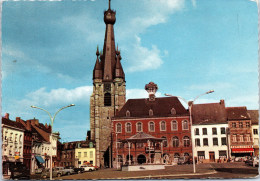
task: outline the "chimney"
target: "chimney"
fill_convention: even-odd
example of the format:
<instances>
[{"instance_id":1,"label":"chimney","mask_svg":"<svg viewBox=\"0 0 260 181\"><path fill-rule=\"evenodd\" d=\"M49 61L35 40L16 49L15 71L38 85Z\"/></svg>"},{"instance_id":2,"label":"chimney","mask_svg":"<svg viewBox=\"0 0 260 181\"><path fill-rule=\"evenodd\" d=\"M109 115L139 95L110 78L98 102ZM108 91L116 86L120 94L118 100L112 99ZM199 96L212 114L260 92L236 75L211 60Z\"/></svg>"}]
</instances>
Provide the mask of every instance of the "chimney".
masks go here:
<instances>
[{"instance_id":1,"label":"chimney","mask_svg":"<svg viewBox=\"0 0 260 181\"><path fill-rule=\"evenodd\" d=\"M26 126L28 130L31 130L31 121L29 120L26 121Z\"/></svg>"},{"instance_id":2,"label":"chimney","mask_svg":"<svg viewBox=\"0 0 260 181\"><path fill-rule=\"evenodd\" d=\"M225 103L223 99L221 99L220 102L221 105L225 106Z\"/></svg>"},{"instance_id":3,"label":"chimney","mask_svg":"<svg viewBox=\"0 0 260 181\"><path fill-rule=\"evenodd\" d=\"M16 122L20 122L21 118L20 117L16 117Z\"/></svg>"},{"instance_id":4,"label":"chimney","mask_svg":"<svg viewBox=\"0 0 260 181\"><path fill-rule=\"evenodd\" d=\"M5 118L8 119L9 119L9 113L5 113Z\"/></svg>"},{"instance_id":5,"label":"chimney","mask_svg":"<svg viewBox=\"0 0 260 181\"><path fill-rule=\"evenodd\" d=\"M158 88L157 84L156 84L152 82L150 82L150 83L145 85L145 90L148 92L149 96L149 101L155 101L155 93L157 92Z\"/></svg>"},{"instance_id":6,"label":"chimney","mask_svg":"<svg viewBox=\"0 0 260 181\"><path fill-rule=\"evenodd\" d=\"M47 123L45 123L45 126L48 130L48 126Z\"/></svg>"}]
</instances>

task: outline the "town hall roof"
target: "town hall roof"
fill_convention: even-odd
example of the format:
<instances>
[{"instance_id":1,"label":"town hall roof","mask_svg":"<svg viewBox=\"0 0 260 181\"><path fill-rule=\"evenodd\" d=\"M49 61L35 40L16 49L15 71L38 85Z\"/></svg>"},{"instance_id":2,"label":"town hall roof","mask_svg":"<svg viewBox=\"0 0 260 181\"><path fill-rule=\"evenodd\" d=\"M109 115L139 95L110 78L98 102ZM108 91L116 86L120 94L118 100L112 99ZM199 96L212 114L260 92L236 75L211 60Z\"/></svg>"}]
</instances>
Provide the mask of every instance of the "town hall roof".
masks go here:
<instances>
[{"instance_id":1,"label":"town hall roof","mask_svg":"<svg viewBox=\"0 0 260 181\"><path fill-rule=\"evenodd\" d=\"M149 98L143 99L128 99L127 101L120 111L116 114L115 119L118 118L124 118L124 119L140 117L150 117L154 118L158 117L162 117L183 116L187 116L189 115L188 110L185 109L181 103L178 98L173 96L174 97L159 97L154 99L156 100L152 101L149 101ZM129 112L129 115L127 116L126 112ZM172 111L173 109L174 107L174 111ZM152 110L152 115L151 113Z\"/></svg>"},{"instance_id":2,"label":"town hall roof","mask_svg":"<svg viewBox=\"0 0 260 181\"><path fill-rule=\"evenodd\" d=\"M214 103L198 104L194 104L192 107L192 123L196 125L198 125L203 124L201 125L210 124L227 124L227 117L225 107L224 100L222 100L218 103Z\"/></svg>"}]
</instances>

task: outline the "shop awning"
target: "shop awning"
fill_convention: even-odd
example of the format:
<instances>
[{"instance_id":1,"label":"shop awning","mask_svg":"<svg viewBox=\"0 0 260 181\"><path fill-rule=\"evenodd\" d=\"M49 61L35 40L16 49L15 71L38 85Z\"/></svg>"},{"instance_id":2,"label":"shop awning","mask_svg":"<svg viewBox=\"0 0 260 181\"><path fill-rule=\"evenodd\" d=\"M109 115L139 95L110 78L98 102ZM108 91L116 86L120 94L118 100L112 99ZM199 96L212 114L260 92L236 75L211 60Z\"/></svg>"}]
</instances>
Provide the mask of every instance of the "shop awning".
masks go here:
<instances>
[{"instance_id":1,"label":"shop awning","mask_svg":"<svg viewBox=\"0 0 260 181\"><path fill-rule=\"evenodd\" d=\"M252 148L234 148L233 150L232 148L232 153L249 153L254 152L254 149Z\"/></svg>"},{"instance_id":2,"label":"shop awning","mask_svg":"<svg viewBox=\"0 0 260 181\"><path fill-rule=\"evenodd\" d=\"M42 163L46 163L45 162L41 156L35 156L35 158L36 158L38 162Z\"/></svg>"}]
</instances>

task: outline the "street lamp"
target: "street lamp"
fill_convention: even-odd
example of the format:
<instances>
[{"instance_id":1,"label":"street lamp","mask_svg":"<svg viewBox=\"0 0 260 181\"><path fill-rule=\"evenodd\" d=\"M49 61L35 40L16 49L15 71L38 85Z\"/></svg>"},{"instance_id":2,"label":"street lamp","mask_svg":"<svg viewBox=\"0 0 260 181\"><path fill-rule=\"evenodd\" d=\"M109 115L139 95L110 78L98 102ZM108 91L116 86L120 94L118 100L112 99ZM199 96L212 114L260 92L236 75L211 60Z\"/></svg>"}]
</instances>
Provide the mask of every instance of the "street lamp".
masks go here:
<instances>
[{"instance_id":1,"label":"street lamp","mask_svg":"<svg viewBox=\"0 0 260 181\"><path fill-rule=\"evenodd\" d=\"M192 116L192 111L191 113L192 109L193 103L200 97L204 95L209 94L214 92L214 90L210 90L206 92L195 97L196 98L192 101L189 101L189 102L185 99L179 96L173 96L169 94L166 94L165 92L165 96L174 97L180 98L181 99L188 105L189 109L189 113L191 128L191 135L192 151L193 167L193 172L196 173L195 163L194 152L194 142L192 140L193 131Z\"/></svg>"},{"instance_id":2,"label":"street lamp","mask_svg":"<svg viewBox=\"0 0 260 181\"><path fill-rule=\"evenodd\" d=\"M34 108L39 109L44 111L49 115L51 123L51 134L50 138L51 150L50 165L50 180L52 180L52 154L53 156L52 149L52 133L53 125L56 115L62 110L69 107L75 106L75 104L71 104L69 105L61 108L54 114L53 118L51 115L48 111L42 108L34 106L31 106L31 108Z\"/></svg>"}]
</instances>

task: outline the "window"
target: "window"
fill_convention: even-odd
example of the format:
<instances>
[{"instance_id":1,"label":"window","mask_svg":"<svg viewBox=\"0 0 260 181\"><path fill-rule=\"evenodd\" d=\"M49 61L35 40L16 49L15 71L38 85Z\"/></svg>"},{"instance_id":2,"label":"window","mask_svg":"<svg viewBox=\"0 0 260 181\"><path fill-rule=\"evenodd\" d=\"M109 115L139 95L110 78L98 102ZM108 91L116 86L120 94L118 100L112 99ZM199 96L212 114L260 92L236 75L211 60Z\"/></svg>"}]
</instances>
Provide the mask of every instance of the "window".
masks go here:
<instances>
[{"instance_id":1,"label":"window","mask_svg":"<svg viewBox=\"0 0 260 181\"><path fill-rule=\"evenodd\" d=\"M226 141L226 137L222 137L221 140L221 144L223 145L227 145Z\"/></svg>"},{"instance_id":2,"label":"window","mask_svg":"<svg viewBox=\"0 0 260 181\"><path fill-rule=\"evenodd\" d=\"M254 145L259 145L259 139L258 138L254 138Z\"/></svg>"},{"instance_id":3,"label":"window","mask_svg":"<svg viewBox=\"0 0 260 181\"><path fill-rule=\"evenodd\" d=\"M232 135L232 139L234 143L235 142L237 141L236 136L237 135Z\"/></svg>"},{"instance_id":4,"label":"window","mask_svg":"<svg viewBox=\"0 0 260 181\"><path fill-rule=\"evenodd\" d=\"M87 157L87 152L84 152L84 157Z\"/></svg>"},{"instance_id":5,"label":"window","mask_svg":"<svg viewBox=\"0 0 260 181\"><path fill-rule=\"evenodd\" d=\"M122 141L121 143L119 139L117 143L117 148L119 149L123 148L123 144Z\"/></svg>"},{"instance_id":6,"label":"window","mask_svg":"<svg viewBox=\"0 0 260 181\"><path fill-rule=\"evenodd\" d=\"M187 120L183 120L182 123L182 129L184 130L188 130L189 129L188 125L188 121Z\"/></svg>"},{"instance_id":7,"label":"window","mask_svg":"<svg viewBox=\"0 0 260 181\"><path fill-rule=\"evenodd\" d=\"M236 123L234 121L232 124L233 129L234 128L236 128Z\"/></svg>"},{"instance_id":8,"label":"window","mask_svg":"<svg viewBox=\"0 0 260 181\"><path fill-rule=\"evenodd\" d=\"M225 150L220 150L219 153L219 158L227 158L227 154Z\"/></svg>"},{"instance_id":9,"label":"window","mask_svg":"<svg viewBox=\"0 0 260 181\"><path fill-rule=\"evenodd\" d=\"M243 128L243 123L241 122L239 122L239 128Z\"/></svg>"},{"instance_id":10,"label":"window","mask_svg":"<svg viewBox=\"0 0 260 181\"><path fill-rule=\"evenodd\" d=\"M178 130L178 124L176 120L175 120L171 122L172 124L172 130L174 131Z\"/></svg>"},{"instance_id":11,"label":"window","mask_svg":"<svg viewBox=\"0 0 260 181\"><path fill-rule=\"evenodd\" d=\"M109 93L105 93L104 98L104 106L111 106L111 94Z\"/></svg>"},{"instance_id":12,"label":"window","mask_svg":"<svg viewBox=\"0 0 260 181\"><path fill-rule=\"evenodd\" d=\"M246 122L246 127L249 128L250 127L250 123L248 122Z\"/></svg>"},{"instance_id":13,"label":"window","mask_svg":"<svg viewBox=\"0 0 260 181\"><path fill-rule=\"evenodd\" d=\"M131 123L126 123L126 132L130 133L131 132L133 131L131 129L132 127Z\"/></svg>"},{"instance_id":14,"label":"window","mask_svg":"<svg viewBox=\"0 0 260 181\"><path fill-rule=\"evenodd\" d=\"M189 153L184 153L184 157L189 157Z\"/></svg>"},{"instance_id":15,"label":"window","mask_svg":"<svg viewBox=\"0 0 260 181\"><path fill-rule=\"evenodd\" d=\"M81 152L78 152L78 158L81 158Z\"/></svg>"},{"instance_id":16,"label":"window","mask_svg":"<svg viewBox=\"0 0 260 181\"><path fill-rule=\"evenodd\" d=\"M90 158L93 158L93 151L90 151Z\"/></svg>"},{"instance_id":17,"label":"window","mask_svg":"<svg viewBox=\"0 0 260 181\"><path fill-rule=\"evenodd\" d=\"M167 142L167 138L165 136L161 137L166 139L164 140L163 141L163 146L166 147L167 147L168 143Z\"/></svg>"},{"instance_id":18,"label":"window","mask_svg":"<svg viewBox=\"0 0 260 181\"><path fill-rule=\"evenodd\" d=\"M250 142L250 135L248 134L246 135L245 136L244 141L246 142Z\"/></svg>"},{"instance_id":19,"label":"window","mask_svg":"<svg viewBox=\"0 0 260 181\"><path fill-rule=\"evenodd\" d=\"M218 146L218 138L213 138L213 144L214 146Z\"/></svg>"},{"instance_id":20,"label":"window","mask_svg":"<svg viewBox=\"0 0 260 181\"><path fill-rule=\"evenodd\" d=\"M203 141L203 146L208 146L208 138L204 138Z\"/></svg>"},{"instance_id":21,"label":"window","mask_svg":"<svg viewBox=\"0 0 260 181\"><path fill-rule=\"evenodd\" d=\"M195 139L195 146L199 147L200 145L200 139L196 138L198 139Z\"/></svg>"},{"instance_id":22,"label":"window","mask_svg":"<svg viewBox=\"0 0 260 181\"><path fill-rule=\"evenodd\" d=\"M203 135L207 135L207 128L203 128Z\"/></svg>"},{"instance_id":23,"label":"window","mask_svg":"<svg viewBox=\"0 0 260 181\"><path fill-rule=\"evenodd\" d=\"M253 129L253 133L254 135L258 135L258 129Z\"/></svg>"},{"instance_id":24,"label":"window","mask_svg":"<svg viewBox=\"0 0 260 181\"><path fill-rule=\"evenodd\" d=\"M243 139L243 135L239 135L239 141L241 142L245 141Z\"/></svg>"},{"instance_id":25,"label":"window","mask_svg":"<svg viewBox=\"0 0 260 181\"><path fill-rule=\"evenodd\" d=\"M118 155L117 158L118 156L118 162L121 163L123 162L123 158L122 155Z\"/></svg>"},{"instance_id":26,"label":"window","mask_svg":"<svg viewBox=\"0 0 260 181\"><path fill-rule=\"evenodd\" d=\"M199 128L196 128L195 131L195 135L199 135Z\"/></svg>"},{"instance_id":27,"label":"window","mask_svg":"<svg viewBox=\"0 0 260 181\"><path fill-rule=\"evenodd\" d=\"M121 123L117 123L116 126L116 131L117 133L121 133L122 131L122 127Z\"/></svg>"},{"instance_id":28,"label":"window","mask_svg":"<svg viewBox=\"0 0 260 181\"><path fill-rule=\"evenodd\" d=\"M142 132L143 131L142 124L143 123L139 122L136 124L137 128L137 132Z\"/></svg>"},{"instance_id":29,"label":"window","mask_svg":"<svg viewBox=\"0 0 260 181\"><path fill-rule=\"evenodd\" d=\"M188 136L184 136L183 140L184 146L185 147L189 147L190 145L190 140Z\"/></svg>"},{"instance_id":30,"label":"window","mask_svg":"<svg viewBox=\"0 0 260 181\"><path fill-rule=\"evenodd\" d=\"M174 115L176 114L176 111L173 107L171 110L171 114Z\"/></svg>"},{"instance_id":31,"label":"window","mask_svg":"<svg viewBox=\"0 0 260 181\"><path fill-rule=\"evenodd\" d=\"M173 136L173 147L179 147L179 139L176 135L174 138Z\"/></svg>"},{"instance_id":32,"label":"window","mask_svg":"<svg viewBox=\"0 0 260 181\"><path fill-rule=\"evenodd\" d=\"M160 124L160 131L166 131L166 122L165 121L161 121Z\"/></svg>"},{"instance_id":33,"label":"window","mask_svg":"<svg viewBox=\"0 0 260 181\"><path fill-rule=\"evenodd\" d=\"M153 110L151 108L149 111L149 116L153 116Z\"/></svg>"},{"instance_id":34,"label":"window","mask_svg":"<svg viewBox=\"0 0 260 181\"><path fill-rule=\"evenodd\" d=\"M130 111L128 109L126 112L126 117L130 117Z\"/></svg>"},{"instance_id":35,"label":"window","mask_svg":"<svg viewBox=\"0 0 260 181\"><path fill-rule=\"evenodd\" d=\"M217 135L217 128L212 128L212 133L213 135Z\"/></svg>"},{"instance_id":36,"label":"window","mask_svg":"<svg viewBox=\"0 0 260 181\"><path fill-rule=\"evenodd\" d=\"M81 161L78 161L79 166L81 163Z\"/></svg>"},{"instance_id":37,"label":"window","mask_svg":"<svg viewBox=\"0 0 260 181\"><path fill-rule=\"evenodd\" d=\"M198 151L197 156L198 154L198 159L201 160L201 159L205 159L205 151Z\"/></svg>"},{"instance_id":38,"label":"window","mask_svg":"<svg viewBox=\"0 0 260 181\"><path fill-rule=\"evenodd\" d=\"M221 134L225 134L225 127L221 127Z\"/></svg>"},{"instance_id":39,"label":"window","mask_svg":"<svg viewBox=\"0 0 260 181\"><path fill-rule=\"evenodd\" d=\"M149 122L149 131L154 132L155 130L154 122Z\"/></svg>"}]
</instances>

